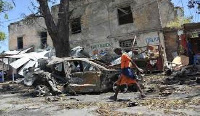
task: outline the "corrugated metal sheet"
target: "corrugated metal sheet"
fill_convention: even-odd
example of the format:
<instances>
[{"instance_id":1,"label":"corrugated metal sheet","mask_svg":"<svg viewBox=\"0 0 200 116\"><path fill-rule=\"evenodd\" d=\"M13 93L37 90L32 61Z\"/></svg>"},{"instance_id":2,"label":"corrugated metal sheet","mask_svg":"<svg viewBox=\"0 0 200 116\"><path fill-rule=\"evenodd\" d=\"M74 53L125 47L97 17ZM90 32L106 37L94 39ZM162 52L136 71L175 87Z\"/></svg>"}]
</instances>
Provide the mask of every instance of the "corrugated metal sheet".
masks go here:
<instances>
[{"instance_id":1,"label":"corrugated metal sheet","mask_svg":"<svg viewBox=\"0 0 200 116\"><path fill-rule=\"evenodd\" d=\"M34 67L34 66L36 63L36 61L31 60L23 66L18 73L19 74L23 76L23 71L25 68Z\"/></svg>"},{"instance_id":2,"label":"corrugated metal sheet","mask_svg":"<svg viewBox=\"0 0 200 116\"><path fill-rule=\"evenodd\" d=\"M29 61L30 59L26 57L24 57L15 61L10 64L13 68L17 69Z\"/></svg>"}]
</instances>

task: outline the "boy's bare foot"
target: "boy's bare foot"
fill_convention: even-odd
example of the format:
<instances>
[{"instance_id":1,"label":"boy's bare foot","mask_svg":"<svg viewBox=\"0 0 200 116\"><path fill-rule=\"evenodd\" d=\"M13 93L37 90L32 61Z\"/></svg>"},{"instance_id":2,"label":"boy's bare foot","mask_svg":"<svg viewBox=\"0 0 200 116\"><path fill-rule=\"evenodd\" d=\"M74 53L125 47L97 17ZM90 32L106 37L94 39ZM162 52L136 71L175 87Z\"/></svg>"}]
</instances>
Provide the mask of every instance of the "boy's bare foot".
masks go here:
<instances>
[{"instance_id":1,"label":"boy's bare foot","mask_svg":"<svg viewBox=\"0 0 200 116\"><path fill-rule=\"evenodd\" d=\"M112 96L108 98L115 101L117 100L117 97L116 96Z\"/></svg>"},{"instance_id":2,"label":"boy's bare foot","mask_svg":"<svg viewBox=\"0 0 200 116\"><path fill-rule=\"evenodd\" d=\"M145 98L147 96L145 94L141 94L141 98Z\"/></svg>"}]
</instances>

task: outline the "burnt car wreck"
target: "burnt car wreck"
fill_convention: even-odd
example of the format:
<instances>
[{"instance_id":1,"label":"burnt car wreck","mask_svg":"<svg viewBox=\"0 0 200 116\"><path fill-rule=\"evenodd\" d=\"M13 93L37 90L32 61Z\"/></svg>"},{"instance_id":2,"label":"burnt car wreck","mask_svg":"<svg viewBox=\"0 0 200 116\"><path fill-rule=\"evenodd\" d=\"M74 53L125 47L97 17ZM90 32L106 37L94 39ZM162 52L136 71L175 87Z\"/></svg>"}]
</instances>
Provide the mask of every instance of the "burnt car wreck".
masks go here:
<instances>
[{"instance_id":1,"label":"burnt car wreck","mask_svg":"<svg viewBox=\"0 0 200 116\"><path fill-rule=\"evenodd\" d=\"M107 66L97 61L94 61L87 58L73 58L70 57L66 58L54 58L50 61L45 63L44 62L40 64L40 69L35 70L30 68L24 71L24 77L25 75L24 83L25 85L34 87L35 88L35 92L34 92L36 96L42 96L49 95L50 93L54 94L61 93L75 93L73 94L80 93L102 92L104 92L112 89L113 84L118 78L120 71L115 69L110 68ZM44 65L47 64L47 66Z\"/></svg>"}]
</instances>

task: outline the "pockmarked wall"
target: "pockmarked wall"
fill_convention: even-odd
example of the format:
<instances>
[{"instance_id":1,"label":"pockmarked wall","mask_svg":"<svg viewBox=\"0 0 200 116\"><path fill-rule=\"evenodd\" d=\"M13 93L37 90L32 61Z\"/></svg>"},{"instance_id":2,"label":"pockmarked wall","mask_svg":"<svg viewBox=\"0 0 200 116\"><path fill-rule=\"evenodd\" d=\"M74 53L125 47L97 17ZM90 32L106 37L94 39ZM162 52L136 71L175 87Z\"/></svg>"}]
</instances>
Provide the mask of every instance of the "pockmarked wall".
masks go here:
<instances>
[{"instance_id":1,"label":"pockmarked wall","mask_svg":"<svg viewBox=\"0 0 200 116\"><path fill-rule=\"evenodd\" d=\"M74 0L70 2L70 10L73 11L70 19L81 18L81 33L75 34L70 34L70 39L71 47L74 47L80 45L84 47L91 55L103 55L112 52L114 47L119 47L119 41L132 39L136 36L138 36L138 46L144 45L144 42L148 41L153 44L158 44L158 38L161 39L162 45L164 46L163 37L161 38L157 36L148 33L158 33L161 28L162 28L162 24L166 24L168 21L172 20L174 15L166 19L165 10L167 9L171 9L172 6L169 0L164 1L150 0L110 0L92 0L88 1L80 0ZM123 24L124 25L119 25L118 9L123 8L128 6L132 7L131 8L131 12L133 17L133 23ZM58 6L52 7L52 11L54 15L55 21L57 18ZM172 15L171 14L172 9L168 15ZM164 9L164 10L160 10L159 8ZM163 5L167 3L167 5Z\"/></svg>"},{"instance_id":2,"label":"pockmarked wall","mask_svg":"<svg viewBox=\"0 0 200 116\"><path fill-rule=\"evenodd\" d=\"M173 61L173 60L176 56L177 54L178 56L178 52L177 52L179 48L179 38L177 32L178 34L178 30L165 29L164 32L165 40L164 40L165 42L167 58L168 61Z\"/></svg>"},{"instance_id":3,"label":"pockmarked wall","mask_svg":"<svg viewBox=\"0 0 200 116\"><path fill-rule=\"evenodd\" d=\"M27 48L31 46L34 46L35 49L39 49L41 45L41 38L40 33L43 32L47 32L46 26L43 18L41 17L27 17L27 18L22 20L18 22L12 23L9 26L9 49L12 50L17 50L18 48L17 42L17 38L22 37L23 39L23 48ZM50 46L52 46L52 42L50 37L47 33L47 44Z\"/></svg>"},{"instance_id":4,"label":"pockmarked wall","mask_svg":"<svg viewBox=\"0 0 200 116\"><path fill-rule=\"evenodd\" d=\"M73 19L80 18L81 29L81 33L72 34L70 30L70 47L72 48L78 46L83 46L88 53L92 56L100 56L104 55L108 53L113 55L113 49L120 46L120 41L129 40L134 39L137 35L137 46L145 46L147 41L153 44L158 44L158 38L165 49L165 46L163 40L162 31L162 27L164 27L166 23L174 18L173 10L173 6L169 0L107 0L70 0L70 23L69 27L72 28L71 25ZM10 49L16 49L16 38L19 36L24 36L24 39L28 41L24 43L26 47L27 46L33 44L38 47L40 41L37 35L37 32L43 30L35 23L31 27L21 21L10 25ZM132 23L123 24L119 24L119 16L118 12L119 10L123 12L123 8L127 8L125 7L130 7L131 11L127 14L132 14ZM58 5L54 5L51 9L52 14L56 23L58 19ZM45 25L44 20L39 18L38 17L37 22L41 23L41 25ZM166 18L166 13L169 8L171 12L167 14L171 16ZM49 45L53 46L48 36ZM21 27L17 24L23 23Z\"/></svg>"}]
</instances>

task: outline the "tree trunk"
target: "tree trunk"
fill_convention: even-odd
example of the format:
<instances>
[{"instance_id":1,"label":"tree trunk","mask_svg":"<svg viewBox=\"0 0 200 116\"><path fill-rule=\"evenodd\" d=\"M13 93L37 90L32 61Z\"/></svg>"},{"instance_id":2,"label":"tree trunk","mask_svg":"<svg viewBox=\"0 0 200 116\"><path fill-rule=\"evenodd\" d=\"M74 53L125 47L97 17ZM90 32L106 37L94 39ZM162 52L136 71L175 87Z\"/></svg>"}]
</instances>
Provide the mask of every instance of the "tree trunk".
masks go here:
<instances>
[{"instance_id":1,"label":"tree trunk","mask_svg":"<svg viewBox=\"0 0 200 116\"><path fill-rule=\"evenodd\" d=\"M51 14L50 10L48 6L48 0L36 0L39 2L40 6L40 11L43 16L45 20L45 23L47 27L48 32L52 40L54 48L55 48L57 58L58 57L66 57L70 55L70 51L69 36L69 0L60 0L59 10L58 17L58 21L57 26L55 23Z\"/></svg>"},{"instance_id":2,"label":"tree trunk","mask_svg":"<svg viewBox=\"0 0 200 116\"><path fill-rule=\"evenodd\" d=\"M62 51L61 49L61 52L56 53L56 56L65 57L70 55L70 51L69 36L69 0L61 0L60 3L58 17L58 36L60 40L60 44L57 48L56 46L56 50L58 48L60 50L59 48L61 47ZM62 46L62 47L60 46L61 44Z\"/></svg>"},{"instance_id":3,"label":"tree trunk","mask_svg":"<svg viewBox=\"0 0 200 116\"><path fill-rule=\"evenodd\" d=\"M61 35L57 37L60 39L57 39L57 41L53 43L56 51L56 56L59 57L68 57L70 52L69 40L68 42L66 38L65 37L67 36Z\"/></svg>"}]
</instances>

